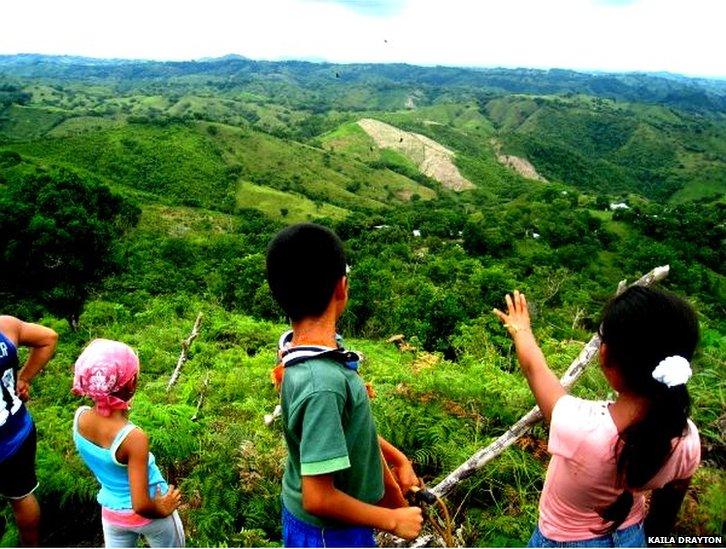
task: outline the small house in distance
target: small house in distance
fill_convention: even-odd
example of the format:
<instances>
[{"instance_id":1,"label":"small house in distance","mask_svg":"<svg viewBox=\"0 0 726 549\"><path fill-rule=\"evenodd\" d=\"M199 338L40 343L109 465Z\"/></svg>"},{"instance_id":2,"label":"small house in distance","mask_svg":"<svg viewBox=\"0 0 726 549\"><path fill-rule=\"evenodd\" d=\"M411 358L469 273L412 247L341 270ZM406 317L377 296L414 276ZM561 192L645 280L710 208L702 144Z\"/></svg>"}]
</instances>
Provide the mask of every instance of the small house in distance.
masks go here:
<instances>
[{"instance_id":1,"label":"small house in distance","mask_svg":"<svg viewBox=\"0 0 726 549\"><path fill-rule=\"evenodd\" d=\"M610 203L609 207L611 211L613 211L625 209L630 209L630 208L626 203L622 202L618 203Z\"/></svg>"}]
</instances>

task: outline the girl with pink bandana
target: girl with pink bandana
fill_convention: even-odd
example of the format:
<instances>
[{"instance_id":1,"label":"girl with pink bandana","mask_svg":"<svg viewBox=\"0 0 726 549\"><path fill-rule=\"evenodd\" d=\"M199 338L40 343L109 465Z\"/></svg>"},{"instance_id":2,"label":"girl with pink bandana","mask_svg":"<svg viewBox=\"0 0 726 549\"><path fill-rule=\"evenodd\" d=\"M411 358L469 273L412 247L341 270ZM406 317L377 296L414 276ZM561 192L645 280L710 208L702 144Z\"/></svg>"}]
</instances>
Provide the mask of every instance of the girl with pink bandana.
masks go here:
<instances>
[{"instance_id":1,"label":"girl with pink bandana","mask_svg":"<svg viewBox=\"0 0 726 549\"><path fill-rule=\"evenodd\" d=\"M89 344L76 361L73 393L92 398L94 407L82 406L76 412L73 429L74 442L81 457L101 485L97 498L102 508L102 524L106 547L135 547L140 536L144 536L150 547L184 547L185 537L177 510L181 495L178 489L166 483L149 449L148 436L128 420L128 410L137 386L139 367L138 357L129 346L120 342L97 338Z\"/></svg>"}]
</instances>

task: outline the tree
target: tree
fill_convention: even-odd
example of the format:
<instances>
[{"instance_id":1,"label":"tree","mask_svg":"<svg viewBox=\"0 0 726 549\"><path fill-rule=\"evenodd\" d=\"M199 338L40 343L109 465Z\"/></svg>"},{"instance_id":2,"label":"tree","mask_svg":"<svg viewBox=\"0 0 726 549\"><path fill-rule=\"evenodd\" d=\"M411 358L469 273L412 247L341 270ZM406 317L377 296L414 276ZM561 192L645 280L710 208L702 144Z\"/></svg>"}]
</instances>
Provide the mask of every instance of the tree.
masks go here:
<instances>
[{"instance_id":1,"label":"tree","mask_svg":"<svg viewBox=\"0 0 726 549\"><path fill-rule=\"evenodd\" d=\"M467 253L471 255L490 255L494 257L502 257L508 253L512 248L512 242L511 235L506 234L504 230L501 226L487 226L482 222L468 221L464 227L463 232L463 246Z\"/></svg>"},{"instance_id":2,"label":"tree","mask_svg":"<svg viewBox=\"0 0 726 549\"><path fill-rule=\"evenodd\" d=\"M0 284L6 293L16 300L38 303L54 313L64 317L75 327L84 302L94 286L117 266L114 260L114 245L119 236L138 222L140 210L120 197L111 193L109 187L66 170L42 171L38 170L0 189L0 232L5 242L0 258Z\"/></svg>"}]
</instances>

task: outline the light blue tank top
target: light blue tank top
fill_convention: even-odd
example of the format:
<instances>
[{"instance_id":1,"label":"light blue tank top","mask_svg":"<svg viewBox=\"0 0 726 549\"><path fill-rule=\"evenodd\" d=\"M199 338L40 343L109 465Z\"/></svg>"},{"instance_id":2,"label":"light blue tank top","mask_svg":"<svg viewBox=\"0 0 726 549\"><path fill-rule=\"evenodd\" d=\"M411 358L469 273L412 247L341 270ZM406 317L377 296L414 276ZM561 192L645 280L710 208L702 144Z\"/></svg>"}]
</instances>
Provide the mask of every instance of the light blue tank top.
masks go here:
<instances>
[{"instance_id":1,"label":"light blue tank top","mask_svg":"<svg viewBox=\"0 0 726 549\"><path fill-rule=\"evenodd\" d=\"M133 508L131 496L127 465L118 462L116 458L116 451L129 433L136 426L129 422L120 429L109 448L103 448L84 438L78 431L78 422L80 415L91 408L87 406L82 406L76 411L73 428L73 438L77 449L82 459L101 485L97 498L98 503L104 507L116 510L125 510ZM155 497L157 485L163 495L167 493L168 486L155 462L153 454L149 452L148 469L149 497Z\"/></svg>"}]
</instances>

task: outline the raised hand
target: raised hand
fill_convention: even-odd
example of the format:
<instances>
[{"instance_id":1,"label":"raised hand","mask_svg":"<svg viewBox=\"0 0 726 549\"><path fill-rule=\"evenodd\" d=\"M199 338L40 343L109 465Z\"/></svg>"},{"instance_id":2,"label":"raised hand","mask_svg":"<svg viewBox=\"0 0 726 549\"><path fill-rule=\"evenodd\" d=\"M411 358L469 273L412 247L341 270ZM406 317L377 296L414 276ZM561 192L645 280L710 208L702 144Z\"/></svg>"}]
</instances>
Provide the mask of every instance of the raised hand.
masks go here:
<instances>
[{"instance_id":1,"label":"raised hand","mask_svg":"<svg viewBox=\"0 0 726 549\"><path fill-rule=\"evenodd\" d=\"M518 361L546 421L550 421L555 402L566 393L558 378L549 368L545 358L535 339L531 329L529 313L525 296L515 290L512 296L506 294L507 314L495 308L493 313L498 316L513 338Z\"/></svg>"},{"instance_id":2,"label":"raised hand","mask_svg":"<svg viewBox=\"0 0 726 549\"><path fill-rule=\"evenodd\" d=\"M531 331L530 318L525 295L516 290L511 297L508 293L505 297L508 312L505 313L496 308L493 311L500 319L513 337L517 335L520 331Z\"/></svg>"}]
</instances>

